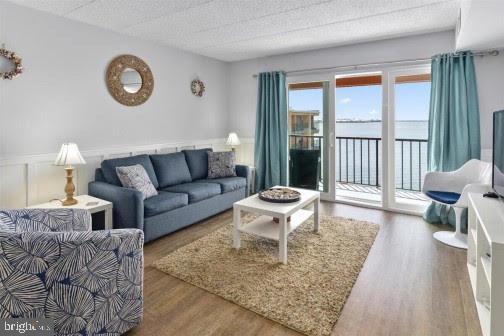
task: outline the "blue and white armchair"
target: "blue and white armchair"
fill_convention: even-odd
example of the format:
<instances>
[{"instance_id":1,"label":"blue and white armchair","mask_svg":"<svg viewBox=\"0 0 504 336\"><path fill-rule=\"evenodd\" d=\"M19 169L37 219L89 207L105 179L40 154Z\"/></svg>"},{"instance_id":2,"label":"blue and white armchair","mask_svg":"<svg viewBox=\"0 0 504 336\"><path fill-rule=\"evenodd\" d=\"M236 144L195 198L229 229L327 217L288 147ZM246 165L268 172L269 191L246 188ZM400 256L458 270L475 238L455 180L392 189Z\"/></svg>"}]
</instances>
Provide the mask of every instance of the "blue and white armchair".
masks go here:
<instances>
[{"instance_id":1,"label":"blue and white armchair","mask_svg":"<svg viewBox=\"0 0 504 336\"><path fill-rule=\"evenodd\" d=\"M91 231L91 217L88 211L76 209L24 209L0 211L0 318L24 318L46 317L54 321L56 335L120 335L138 324L143 316L143 231L135 229L130 229L103 231Z\"/></svg>"},{"instance_id":2,"label":"blue and white armchair","mask_svg":"<svg viewBox=\"0 0 504 336\"><path fill-rule=\"evenodd\" d=\"M467 249L467 235L461 232L461 218L463 210L468 207L468 193L484 193L490 191L491 177L491 164L475 159L471 159L456 171L448 172L428 172L425 177L422 192L429 198L436 203L448 206L453 207L456 221L456 227L455 232L449 231L439 231L434 233L434 238L447 245L459 248Z\"/></svg>"}]
</instances>

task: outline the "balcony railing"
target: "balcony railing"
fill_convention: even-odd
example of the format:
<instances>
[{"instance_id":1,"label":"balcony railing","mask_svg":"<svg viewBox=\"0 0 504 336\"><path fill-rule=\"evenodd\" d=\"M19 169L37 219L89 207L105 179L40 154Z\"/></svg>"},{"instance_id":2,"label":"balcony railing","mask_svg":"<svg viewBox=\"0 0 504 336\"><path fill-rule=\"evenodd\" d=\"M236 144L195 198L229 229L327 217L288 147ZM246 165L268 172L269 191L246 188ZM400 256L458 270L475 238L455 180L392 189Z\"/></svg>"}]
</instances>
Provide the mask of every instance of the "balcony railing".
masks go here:
<instances>
[{"instance_id":1,"label":"balcony railing","mask_svg":"<svg viewBox=\"0 0 504 336\"><path fill-rule=\"evenodd\" d=\"M396 139L396 187L398 189L406 190L421 191L423 183L422 174L426 172L427 166L427 145L428 141L425 139ZM398 153L400 157L400 161L397 158ZM397 173L399 167L400 174ZM398 179L400 176L400 185ZM397 165L400 162L400 166Z\"/></svg>"},{"instance_id":2,"label":"balcony railing","mask_svg":"<svg viewBox=\"0 0 504 336\"><path fill-rule=\"evenodd\" d=\"M381 138L369 137L336 137L337 141L338 163L337 182L365 185L380 187L381 175L380 167L381 157ZM399 138L395 140L395 185L396 189L412 191L421 191L422 187L422 174L426 172L427 158L427 139L413 139Z\"/></svg>"},{"instance_id":3,"label":"balcony railing","mask_svg":"<svg viewBox=\"0 0 504 336\"><path fill-rule=\"evenodd\" d=\"M381 157L381 138L373 137L336 137L337 161L336 181L340 183L349 183L367 186L380 187L381 175L380 167ZM423 139L413 139L399 138L395 140L395 185L396 189L411 191L421 191L423 181L422 177L426 170L427 162L427 140ZM323 136L290 135L289 140L289 145L291 149L319 150L322 154Z\"/></svg>"},{"instance_id":4,"label":"balcony railing","mask_svg":"<svg viewBox=\"0 0 504 336\"><path fill-rule=\"evenodd\" d=\"M375 186L379 187L379 168L380 148L379 143L382 138L366 137L336 137L337 141L337 147L339 170L338 168L337 182L342 182L365 185Z\"/></svg>"}]
</instances>

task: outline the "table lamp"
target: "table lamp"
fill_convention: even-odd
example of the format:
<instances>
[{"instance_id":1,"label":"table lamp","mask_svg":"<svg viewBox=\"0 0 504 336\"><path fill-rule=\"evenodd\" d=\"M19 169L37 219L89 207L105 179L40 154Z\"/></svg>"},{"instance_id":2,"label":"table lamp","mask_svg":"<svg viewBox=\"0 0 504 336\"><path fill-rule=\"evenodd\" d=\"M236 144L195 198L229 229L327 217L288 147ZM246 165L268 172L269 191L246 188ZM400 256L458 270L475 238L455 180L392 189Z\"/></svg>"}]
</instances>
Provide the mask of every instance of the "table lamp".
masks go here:
<instances>
[{"instance_id":1,"label":"table lamp","mask_svg":"<svg viewBox=\"0 0 504 336\"><path fill-rule=\"evenodd\" d=\"M233 152L234 150L235 152L235 147L241 144L241 143L236 133L235 132L231 132L230 134L229 132L228 138L226 142L226 145L231 146Z\"/></svg>"},{"instance_id":2,"label":"table lamp","mask_svg":"<svg viewBox=\"0 0 504 336\"><path fill-rule=\"evenodd\" d=\"M73 183L73 173L74 167L71 165L77 165L86 163L79 151L78 146L74 143L66 143L61 146L60 151L53 165L61 166L65 166L67 183L65 187L66 199L62 202L63 206L68 206L73 205L79 202L73 198L75 190L75 186Z\"/></svg>"}]
</instances>

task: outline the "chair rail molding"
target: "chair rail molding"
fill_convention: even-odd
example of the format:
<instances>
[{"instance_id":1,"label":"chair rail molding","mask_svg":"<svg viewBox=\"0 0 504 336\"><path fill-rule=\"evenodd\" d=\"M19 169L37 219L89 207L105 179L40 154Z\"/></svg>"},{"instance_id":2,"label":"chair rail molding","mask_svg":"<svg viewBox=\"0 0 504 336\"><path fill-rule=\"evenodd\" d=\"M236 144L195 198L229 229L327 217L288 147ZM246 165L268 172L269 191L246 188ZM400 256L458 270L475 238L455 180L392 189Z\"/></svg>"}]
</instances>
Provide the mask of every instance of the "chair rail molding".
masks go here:
<instances>
[{"instance_id":1,"label":"chair rail molding","mask_svg":"<svg viewBox=\"0 0 504 336\"><path fill-rule=\"evenodd\" d=\"M54 166L53 162L57 155L56 153L51 153L6 157L0 158L0 209L18 208L46 202L52 199L60 199L64 197L65 174L62 167ZM226 138L187 141L178 141L156 144L133 146L126 146L103 149L93 149L80 152L88 164L77 166L74 175L77 195L86 194L88 183L94 179L94 173L96 168L100 167L102 161L106 159L144 154L157 154L177 152L186 149L193 149L210 147L216 150L228 150L225 144Z\"/></svg>"}]
</instances>

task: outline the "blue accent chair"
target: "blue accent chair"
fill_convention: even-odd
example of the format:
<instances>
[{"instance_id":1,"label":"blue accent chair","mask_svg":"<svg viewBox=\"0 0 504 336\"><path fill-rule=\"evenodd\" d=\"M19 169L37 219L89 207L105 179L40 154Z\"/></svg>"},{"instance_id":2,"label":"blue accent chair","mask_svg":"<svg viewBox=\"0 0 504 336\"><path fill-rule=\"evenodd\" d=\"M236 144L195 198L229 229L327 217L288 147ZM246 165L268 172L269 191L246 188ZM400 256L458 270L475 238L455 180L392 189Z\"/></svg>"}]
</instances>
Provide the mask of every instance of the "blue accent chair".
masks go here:
<instances>
[{"instance_id":1,"label":"blue accent chair","mask_svg":"<svg viewBox=\"0 0 504 336\"><path fill-rule=\"evenodd\" d=\"M33 318L44 317L53 320L56 335L120 335L140 323L143 312L143 231L134 229L103 231L91 231L91 216L88 211L77 209L23 209L0 211L0 315L4 318Z\"/></svg>"},{"instance_id":2,"label":"blue accent chair","mask_svg":"<svg viewBox=\"0 0 504 336\"><path fill-rule=\"evenodd\" d=\"M96 197L107 200L113 203L113 228L134 228L142 230L145 236L145 241L148 242L232 208L233 203L247 197L250 191L251 171L249 167L244 165L236 165L236 176L213 179L208 178L208 152L212 148L185 150L176 153L149 155L139 155L102 161L101 167L96 170L95 181L89 183L89 194ZM159 194L144 200L139 191L122 187L115 171L116 167L133 165L138 164L143 166Z\"/></svg>"}]
</instances>

